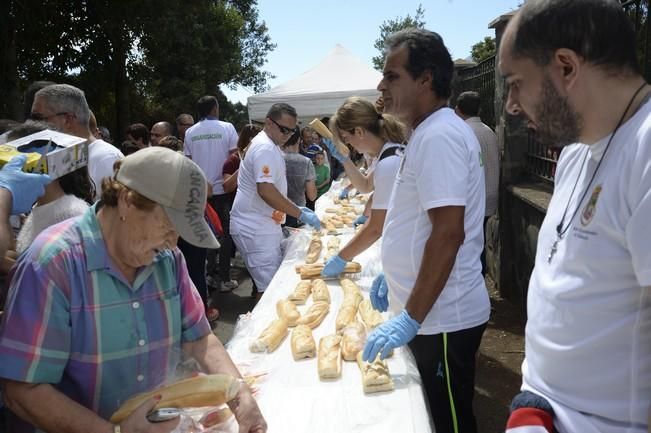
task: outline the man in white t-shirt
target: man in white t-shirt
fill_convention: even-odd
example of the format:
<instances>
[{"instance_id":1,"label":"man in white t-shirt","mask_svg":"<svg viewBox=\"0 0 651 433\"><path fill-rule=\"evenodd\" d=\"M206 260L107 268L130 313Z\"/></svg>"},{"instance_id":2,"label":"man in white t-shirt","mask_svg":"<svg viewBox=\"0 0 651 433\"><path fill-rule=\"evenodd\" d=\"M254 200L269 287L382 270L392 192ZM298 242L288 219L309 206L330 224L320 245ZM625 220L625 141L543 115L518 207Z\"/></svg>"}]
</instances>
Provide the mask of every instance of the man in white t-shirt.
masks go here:
<instances>
[{"instance_id":1,"label":"man in white t-shirt","mask_svg":"<svg viewBox=\"0 0 651 433\"><path fill-rule=\"evenodd\" d=\"M413 129L398 170L384 225L381 255L385 278L379 276L371 291L373 306L386 304L386 285L389 293L389 307L398 314L370 334L363 353L364 360L387 356L392 349L408 344L414 355L428 399L436 430L440 432L477 432L472 406L474 393L475 358L490 312L489 298L481 273L480 255L483 243L482 223L485 203L484 174L480 162L480 146L468 125L447 106L453 72L453 63L440 35L423 29L408 29L393 34L386 41L388 52L378 90L382 92L384 112L396 115Z\"/></svg>"},{"instance_id":2,"label":"man in white t-shirt","mask_svg":"<svg viewBox=\"0 0 651 433\"><path fill-rule=\"evenodd\" d=\"M268 111L263 130L251 142L245 157L239 167L237 192L231 213L230 228L233 239L257 288L258 298L265 291L282 261L281 245L282 233L281 225L285 220L285 215L289 215L320 230L320 222L315 213L305 207L298 207L287 198L287 183L284 157L280 147L296 132L297 114L293 107L284 103L275 103Z\"/></svg>"},{"instance_id":3,"label":"man in white t-shirt","mask_svg":"<svg viewBox=\"0 0 651 433\"><path fill-rule=\"evenodd\" d=\"M52 125L62 132L84 138L88 140L88 169L89 175L95 186L95 199L101 198L101 182L103 178L113 176L113 164L125 156L114 146L100 139L96 139L92 134L89 128L90 111L83 91L73 86L62 84L55 84L39 90L35 95L31 115L31 119L44 121Z\"/></svg>"},{"instance_id":4,"label":"man in white t-shirt","mask_svg":"<svg viewBox=\"0 0 651 433\"><path fill-rule=\"evenodd\" d=\"M651 89L639 72L635 31L619 2L599 0L529 0L515 15L505 31L499 53L499 67L508 87L507 112L523 116L541 143L563 147L557 166L554 193L540 231L534 268L529 285L527 303L528 319L525 336L525 360L523 364L523 393L550 404L554 427L561 433L576 432L647 433L651 394L651 106L649 100Z\"/></svg>"},{"instance_id":5,"label":"man in white t-shirt","mask_svg":"<svg viewBox=\"0 0 651 433\"><path fill-rule=\"evenodd\" d=\"M200 98L197 103L197 108L200 120L185 131L184 153L200 166L212 187L212 194L207 200L218 214L224 231L223 238L220 239L219 262L219 267L218 271L221 291L229 291L238 287L237 281L231 279L230 274L231 265L232 241L229 229L229 225L231 206L231 196L225 193L223 187L223 174L222 170L224 163L232 153L237 151L238 134L231 123L219 120L219 106L216 97L207 95ZM208 255L208 269L209 273L214 271L214 264L216 255L214 251L210 251Z\"/></svg>"}]
</instances>

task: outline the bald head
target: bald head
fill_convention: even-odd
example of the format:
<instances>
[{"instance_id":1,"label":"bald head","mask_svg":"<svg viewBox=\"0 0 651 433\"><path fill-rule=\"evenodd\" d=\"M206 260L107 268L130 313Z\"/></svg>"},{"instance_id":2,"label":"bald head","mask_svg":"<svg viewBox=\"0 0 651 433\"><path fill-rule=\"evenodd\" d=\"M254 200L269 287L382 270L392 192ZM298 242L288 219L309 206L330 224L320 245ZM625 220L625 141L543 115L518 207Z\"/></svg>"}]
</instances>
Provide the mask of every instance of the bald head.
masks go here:
<instances>
[{"instance_id":1,"label":"bald head","mask_svg":"<svg viewBox=\"0 0 651 433\"><path fill-rule=\"evenodd\" d=\"M161 139L167 136L171 136L173 132L171 123L165 121L161 121L153 125L151 129L150 136L151 146L158 146Z\"/></svg>"}]
</instances>

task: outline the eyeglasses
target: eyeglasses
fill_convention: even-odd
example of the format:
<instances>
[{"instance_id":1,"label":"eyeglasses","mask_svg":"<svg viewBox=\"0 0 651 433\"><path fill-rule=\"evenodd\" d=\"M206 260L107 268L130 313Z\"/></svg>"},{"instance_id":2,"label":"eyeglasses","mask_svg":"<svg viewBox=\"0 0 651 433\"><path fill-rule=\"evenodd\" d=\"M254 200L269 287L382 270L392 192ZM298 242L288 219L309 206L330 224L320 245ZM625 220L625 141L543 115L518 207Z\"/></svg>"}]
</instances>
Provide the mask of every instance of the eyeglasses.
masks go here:
<instances>
[{"instance_id":1,"label":"eyeglasses","mask_svg":"<svg viewBox=\"0 0 651 433\"><path fill-rule=\"evenodd\" d=\"M49 116L45 116L40 113L34 112L33 111L30 115L31 120L40 121L47 121L51 118L58 116L67 115L71 114L73 113L65 112L60 112Z\"/></svg>"},{"instance_id":2,"label":"eyeglasses","mask_svg":"<svg viewBox=\"0 0 651 433\"><path fill-rule=\"evenodd\" d=\"M296 133L298 130L298 128L289 128L281 125L273 119L270 117L268 118L279 128L280 132L284 135L290 135Z\"/></svg>"}]
</instances>

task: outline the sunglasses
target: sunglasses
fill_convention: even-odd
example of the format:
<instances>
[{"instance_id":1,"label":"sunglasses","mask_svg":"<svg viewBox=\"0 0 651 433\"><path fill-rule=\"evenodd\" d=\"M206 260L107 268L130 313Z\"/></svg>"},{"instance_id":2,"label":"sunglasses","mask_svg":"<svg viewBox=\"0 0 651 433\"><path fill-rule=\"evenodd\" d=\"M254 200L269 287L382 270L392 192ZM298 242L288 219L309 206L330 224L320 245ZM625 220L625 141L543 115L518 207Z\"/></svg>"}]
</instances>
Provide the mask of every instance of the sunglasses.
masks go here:
<instances>
[{"instance_id":1,"label":"sunglasses","mask_svg":"<svg viewBox=\"0 0 651 433\"><path fill-rule=\"evenodd\" d=\"M290 135L296 133L298 130L298 128L289 128L282 125L281 125L273 119L269 117L270 120L279 128L280 132L284 135Z\"/></svg>"}]
</instances>

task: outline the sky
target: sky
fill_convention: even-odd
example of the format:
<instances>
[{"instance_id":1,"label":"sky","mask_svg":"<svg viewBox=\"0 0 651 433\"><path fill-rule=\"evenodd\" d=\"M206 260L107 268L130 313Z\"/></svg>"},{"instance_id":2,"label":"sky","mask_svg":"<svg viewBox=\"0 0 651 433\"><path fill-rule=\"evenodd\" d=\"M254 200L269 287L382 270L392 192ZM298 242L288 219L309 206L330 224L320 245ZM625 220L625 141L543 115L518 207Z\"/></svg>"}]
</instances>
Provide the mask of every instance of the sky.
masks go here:
<instances>
[{"instance_id":1,"label":"sky","mask_svg":"<svg viewBox=\"0 0 651 433\"><path fill-rule=\"evenodd\" d=\"M267 55L267 63L261 68L276 76L268 81L269 89L294 78L315 66L339 43L345 47L363 62L372 67L371 59L380 53L373 45L380 34L380 27L383 22L408 15L414 16L419 4L424 8L425 28L435 31L441 35L451 53L453 59L470 57L471 46L489 36L494 37L494 31L487 26L493 19L516 8L521 0L343 0L258 0L259 21L265 21L272 41L278 46ZM254 94L253 90L240 87L234 91L222 84L221 89L230 101L246 104L246 98Z\"/></svg>"}]
</instances>

